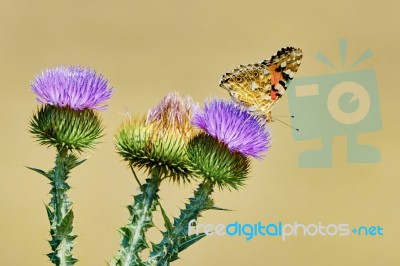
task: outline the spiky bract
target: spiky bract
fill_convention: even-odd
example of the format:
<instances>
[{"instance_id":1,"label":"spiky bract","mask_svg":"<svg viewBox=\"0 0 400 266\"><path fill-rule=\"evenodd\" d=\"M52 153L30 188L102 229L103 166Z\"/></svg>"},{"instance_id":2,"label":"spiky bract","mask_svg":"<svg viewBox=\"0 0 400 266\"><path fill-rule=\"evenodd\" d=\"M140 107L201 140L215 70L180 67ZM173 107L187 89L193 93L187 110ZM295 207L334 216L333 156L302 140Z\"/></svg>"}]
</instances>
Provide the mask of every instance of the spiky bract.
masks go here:
<instances>
[{"instance_id":1,"label":"spiky bract","mask_svg":"<svg viewBox=\"0 0 400 266\"><path fill-rule=\"evenodd\" d=\"M133 166L142 169L150 170L157 167L163 177L170 177L174 180L179 181L181 177L185 182L189 177L192 172L187 156L186 149L186 142L178 132L171 130L161 131L153 124L147 124L144 118L129 121L122 126L115 136L115 143L118 153Z\"/></svg>"},{"instance_id":2,"label":"spiky bract","mask_svg":"<svg viewBox=\"0 0 400 266\"><path fill-rule=\"evenodd\" d=\"M93 148L101 136L103 129L99 116L92 109L74 110L70 108L63 108L49 105L45 105L38 108L37 112L33 116L30 122L30 132L36 137L40 144L50 146L54 146L58 149L64 149L75 150L80 152L84 150Z\"/></svg>"},{"instance_id":3,"label":"spiky bract","mask_svg":"<svg viewBox=\"0 0 400 266\"><path fill-rule=\"evenodd\" d=\"M246 179L249 172L250 164L249 158L238 152L231 152L226 145L220 142L215 138L205 133L200 133L189 142L188 149L188 156L193 165L193 168L207 180L212 184L219 186L219 188L237 189L242 186L245 179Z\"/></svg>"}]
</instances>

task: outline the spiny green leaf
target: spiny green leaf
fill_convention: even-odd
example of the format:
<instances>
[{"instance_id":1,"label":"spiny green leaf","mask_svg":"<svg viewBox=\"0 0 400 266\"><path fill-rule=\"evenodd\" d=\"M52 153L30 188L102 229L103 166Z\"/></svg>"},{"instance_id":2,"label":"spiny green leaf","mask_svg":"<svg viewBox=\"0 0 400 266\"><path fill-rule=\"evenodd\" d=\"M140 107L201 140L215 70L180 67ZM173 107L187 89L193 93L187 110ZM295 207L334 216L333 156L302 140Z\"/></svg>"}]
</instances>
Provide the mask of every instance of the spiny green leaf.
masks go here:
<instances>
[{"instance_id":1,"label":"spiny green leaf","mask_svg":"<svg viewBox=\"0 0 400 266\"><path fill-rule=\"evenodd\" d=\"M40 169L35 168L31 167L26 166L28 167L27 168L36 172L44 176L50 180L52 180L52 176L48 173Z\"/></svg>"},{"instance_id":2,"label":"spiny green leaf","mask_svg":"<svg viewBox=\"0 0 400 266\"><path fill-rule=\"evenodd\" d=\"M67 264L68 265L72 265L74 264L79 260L75 258L71 255L68 255L65 260Z\"/></svg>"},{"instance_id":3,"label":"spiny green leaf","mask_svg":"<svg viewBox=\"0 0 400 266\"><path fill-rule=\"evenodd\" d=\"M211 194L213 191L213 186L209 183L202 183L194 193L194 197L190 198L188 204L185 204L185 208L181 210L179 217L174 219L172 233L163 232L163 239L157 244L153 244L148 261L150 263L156 262L159 265L163 265L159 263L171 262L179 258L178 256L179 252L185 249L205 236L201 234L198 236L188 236L188 223L193 219L197 219L202 212L213 206L213 201L211 198Z\"/></svg>"},{"instance_id":4,"label":"spiny green leaf","mask_svg":"<svg viewBox=\"0 0 400 266\"><path fill-rule=\"evenodd\" d=\"M186 237L184 241L179 245L178 252L180 252L186 249L190 246L192 245L207 235L205 233L201 233L199 234L194 234Z\"/></svg>"},{"instance_id":5,"label":"spiny green leaf","mask_svg":"<svg viewBox=\"0 0 400 266\"><path fill-rule=\"evenodd\" d=\"M169 235L172 234L173 228L173 226L171 222L164 209L161 205L162 204L158 203L159 207L160 207L161 211L164 221L165 228L166 228Z\"/></svg>"},{"instance_id":6,"label":"spiny green leaf","mask_svg":"<svg viewBox=\"0 0 400 266\"><path fill-rule=\"evenodd\" d=\"M88 159L82 159L80 160L74 153L70 153L66 156L65 161L65 165L68 171L69 171L78 166L87 160Z\"/></svg>"},{"instance_id":7,"label":"spiny green leaf","mask_svg":"<svg viewBox=\"0 0 400 266\"><path fill-rule=\"evenodd\" d=\"M148 247L145 234L148 229L154 226L152 219L152 213L156 208L158 200L157 192L161 181L160 175L157 170L153 170L152 173L151 178L146 179L146 183L142 185L143 192L138 195L134 196L134 200L133 204L129 205L128 208L130 215L130 223L119 229L121 233L120 248L119 252L114 257L111 265L126 265L133 266L144 265L141 260L139 255L141 251Z\"/></svg>"},{"instance_id":8,"label":"spiny green leaf","mask_svg":"<svg viewBox=\"0 0 400 266\"><path fill-rule=\"evenodd\" d=\"M88 159L83 159L76 161L76 163L69 169L72 169L78 166L87 160Z\"/></svg>"},{"instance_id":9,"label":"spiny green leaf","mask_svg":"<svg viewBox=\"0 0 400 266\"><path fill-rule=\"evenodd\" d=\"M46 205L45 206L46 210L48 217L48 218L50 222L51 225L54 218L54 214L52 210Z\"/></svg>"},{"instance_id":10,"label":"spiny green leaf","mask_svg":"<svg viewBox=\"0 0 400 266\"><path fill-rule=\"evenodd\" d=\"M57 234L62 237L65 237L72 232L73 224L73 220L74 216L72 210L70 210L65 216L57 227Z\"/></svg>"},{"instance_id":11,"label":"spiny green leaf","mask_svg":"<svg viewBox=\"0 0 400 266\"><path fill-rule=\"evenodd\" d=\"M48 253L47 256L53 264L58 265L60 265L60 261L55 252L50 252L52 253Z\"/></svg>"},{"instance_id":12,"label":"spiny green leaf","mask_svg":"<svg viewBox=\"0 0 400 266\"><path fill-rule=\"evenodd\" d=\"M223 208L222 208L214 206L215 207L208 208L211 210L215 210L228 211L232 211L234 210Z\"/></svg>"},{"instance_id":13,"label":"spiny green leaf","mask_svg":"<svg viewBox=\"0 0 400 266\"><path fill-rule=\"evenodd\" d=\"M61 241L57 239L53 239L48 241L51 247L52 251L56 251L58 247L59 246ZM50 253L48 254L52 254L54 253ZM56 254L53 255L56 256Z\"/></svg>"},{"instance_id":14,"label":"spiny green leaf","mask_svg":"<svg viewBox=\"0 0 400 266\"><path fill-rule=\"evenodd\" d=\"M126 227L119 228L118 231L119 231L121 235L121 239L120 244L122 248L126 248L129 247L130 241L132 238L132 234L128 227L124 226Z\"/></svg>"}]
</instances>

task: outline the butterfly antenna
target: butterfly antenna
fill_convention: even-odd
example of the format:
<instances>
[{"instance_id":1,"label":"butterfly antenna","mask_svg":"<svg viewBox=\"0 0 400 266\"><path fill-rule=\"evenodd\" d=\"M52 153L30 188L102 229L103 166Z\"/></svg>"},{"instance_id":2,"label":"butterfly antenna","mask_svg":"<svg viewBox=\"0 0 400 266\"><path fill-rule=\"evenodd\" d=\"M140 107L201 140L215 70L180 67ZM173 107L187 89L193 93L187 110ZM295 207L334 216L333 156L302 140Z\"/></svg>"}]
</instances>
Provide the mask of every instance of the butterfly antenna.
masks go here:
<instances>
[{"instance_id":1,"label":"butterfly antenna","mask_svg":"<svg viewBox=\"0 0 400 266\"><path fill-rule=\"evenodd\" d=\"M295 131L300 131L300 129L294 127L285 122L282 121L282 120L275 118L275 115L273 119L274 120L278 121L287 126L291 128L297 130Z\"/></svg>"},{"instance_id":2,"label":"butterfly antenna","mask_svg":"<svg viewBox=\"0 0 400 266\"><path fill-rule=\"evenodd\" d=\"M292 115L289 116L285 115L274 115L274 117L288 117L293 118L296 116Z\"/></svg>"}]
</instances>

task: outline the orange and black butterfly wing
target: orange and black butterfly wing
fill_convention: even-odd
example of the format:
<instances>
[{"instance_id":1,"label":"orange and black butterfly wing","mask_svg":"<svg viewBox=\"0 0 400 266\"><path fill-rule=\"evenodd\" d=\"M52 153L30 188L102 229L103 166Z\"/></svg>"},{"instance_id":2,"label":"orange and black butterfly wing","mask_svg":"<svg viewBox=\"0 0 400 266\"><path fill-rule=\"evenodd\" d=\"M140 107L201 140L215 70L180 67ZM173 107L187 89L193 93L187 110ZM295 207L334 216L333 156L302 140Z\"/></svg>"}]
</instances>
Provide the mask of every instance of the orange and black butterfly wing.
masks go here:
<instances>
[{"instance_id":1,"label":"orange and black butterfly wing","mask_svg":"<svg viewBox=\"0 0 400 266\"><path fill-rule=\"evenodd\" d=\"M272 120L271 114L271 110L287 89L289 82L293 79L294 75L297 71L302 59L302 50L291 47L287 47L280 50L270 58L254 64L242 65L236 68L232 72L224 74L220 82L220 86L229 92L234 101L244 106L250 111L262 116L265 116L268 122Z\"/></svg>"}]
</instances>

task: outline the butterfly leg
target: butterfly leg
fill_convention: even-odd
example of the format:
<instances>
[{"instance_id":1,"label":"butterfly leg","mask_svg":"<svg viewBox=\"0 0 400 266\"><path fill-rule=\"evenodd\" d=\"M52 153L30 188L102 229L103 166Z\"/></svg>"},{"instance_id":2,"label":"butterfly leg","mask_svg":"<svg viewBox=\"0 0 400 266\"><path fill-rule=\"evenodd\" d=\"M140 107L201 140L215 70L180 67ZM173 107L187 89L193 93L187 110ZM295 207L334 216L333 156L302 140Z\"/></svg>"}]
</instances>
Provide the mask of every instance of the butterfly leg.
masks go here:
<instances>
[{"instance_id":1,"label":"butterfly leg","mask_svg":"<svg viewBox=\"0 0 400 266\"><path fill-rule=\"evenodd\" d=\"M266 118L266 122L272 122L273 121L272 116L272 114L270 110L268 113L267 111Z\"/></svg>"}]
</instances>

